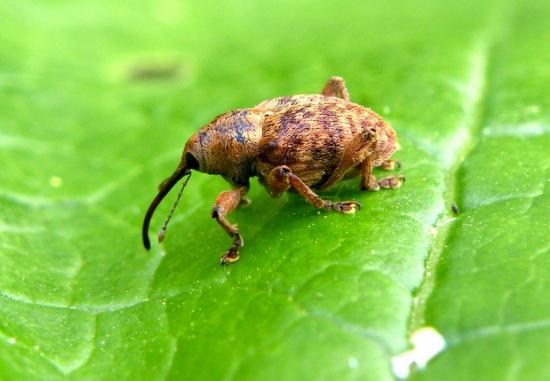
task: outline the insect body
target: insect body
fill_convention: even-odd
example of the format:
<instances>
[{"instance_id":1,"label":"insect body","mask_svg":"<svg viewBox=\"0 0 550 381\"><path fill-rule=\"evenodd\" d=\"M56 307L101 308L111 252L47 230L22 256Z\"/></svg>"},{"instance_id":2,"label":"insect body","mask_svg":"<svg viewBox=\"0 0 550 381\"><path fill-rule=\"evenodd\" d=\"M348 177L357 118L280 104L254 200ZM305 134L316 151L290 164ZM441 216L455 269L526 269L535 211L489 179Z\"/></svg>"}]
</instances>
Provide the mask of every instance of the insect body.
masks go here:
<instances>
[{"instance_id":1,"label":"insect body","mask_svg":"<svg viewBox=\"0 0 550 381\"><path fill-rule=\"evenodd\" d=\"M361 205L355 201L332 202L321 198L313 190L324 190L340 180L359 176L361 190L377 190L381 188L398 188L405 179L400 175L378 179L371 173L376 166L391 171L399 163L389 158L399 147L394 130L375 113L369 109L351 102L343 78L333 77L327 82L320 95L301 95L277 98L263 102L252 108L232 111L222 114L193 135L186 143L181 161L174 173L160 185L158 194L149 207L143 223L143 240L145 248L150 249L148 234L150 220L157 206L175 184L184 177L186 185L192 170L223 176L233 186L232 190L223 192L218 196L212 210L212 216L233 239L233 244L220 260L223 265L239 260L239 250L243 245L243 240L237 227L229 222L226 217L240 205L250 202L245 197L249 187L249 178L256 176L274 198L290 189L294 190L315 207L352 215ZM160 241L164 236L168 219L159 236Z\"/></svg>"}]
</instances>

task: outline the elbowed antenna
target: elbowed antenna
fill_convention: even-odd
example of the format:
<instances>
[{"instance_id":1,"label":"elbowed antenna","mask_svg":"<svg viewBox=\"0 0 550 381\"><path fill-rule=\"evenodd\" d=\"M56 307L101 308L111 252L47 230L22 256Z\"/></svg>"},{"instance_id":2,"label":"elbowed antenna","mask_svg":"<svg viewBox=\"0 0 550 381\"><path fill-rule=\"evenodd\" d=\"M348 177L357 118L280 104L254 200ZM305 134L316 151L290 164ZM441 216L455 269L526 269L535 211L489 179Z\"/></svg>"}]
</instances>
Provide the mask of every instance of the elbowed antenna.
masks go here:
<instances>
[{"instance_id":1,"label":"elbowed antenna","mask_svg":"<svg viewBox=\"0 0 550 381\"><path fill-rule=\"evenodd\" d=\"M144 246L148 251L151 245L148 234L150 221L156 209L165 196L166 196L177 182L182 178L187 175L189 176L184 183L182 189L178 195L176 205L180 198L181 192L187 183L192 172L184 165L180 165L171 176L160 185L158 194L151 203L147 211L143 222L142 231L142 238ZM168 219L163 227L163 231L165 231ZM175 204L170 214L171 216L175 208Z\"/></svg>"},{"instance_id":2,"label":"elbowed antenna","mask_svg":"<svg viewBox=\"0 0 550 381\"><path fill-rule=\"evenodd\" d=\"M191 176L191 172L189 172L189 173L185 179L182 183L180 190L177 195L176 199L170 211L168 216L165 221L158 235L158 241L159 243L163 241L165 236L168 225L179 202L183 191L185 188Z\"/></svg>"}]
</instances>

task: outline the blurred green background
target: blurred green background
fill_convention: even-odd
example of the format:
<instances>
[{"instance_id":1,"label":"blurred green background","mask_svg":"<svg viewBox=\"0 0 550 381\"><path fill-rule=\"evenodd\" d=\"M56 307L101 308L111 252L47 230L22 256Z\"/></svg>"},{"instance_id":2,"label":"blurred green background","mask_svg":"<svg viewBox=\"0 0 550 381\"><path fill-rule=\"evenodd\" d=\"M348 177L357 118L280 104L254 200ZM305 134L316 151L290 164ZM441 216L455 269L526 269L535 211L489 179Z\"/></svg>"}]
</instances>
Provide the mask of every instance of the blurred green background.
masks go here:
<instances>
[{"instance_id":1,"label":"blurred green background","mask_svg":"<svg viewBox=\"0 0 550 381\"><path fill-rule=\"evenodd\" d=\"M444 336L447 347L422 370L412 371L411 380L543 380L550 372L550 312L548 219L550 67L550 6L547 1L244 1L1 1L0 6L0 380L141 380L187 379L206 380L394 380L390 359L410 348L410 335L422 326L432 326ZM294 194L274 201L254 180L251 191L252 205L231 215L243 232L245 243L238 265L221 268L217 259L231 242L208 215L217 194L229 187L221 178L196 173L188 186L163 245L154 244L151 254L142 249L139 235L142 216L158 185L175 167L187 137L219 113L256 104L280 95L318 92L332 74L345 77L353 101L370 107L389 121L396 130L403 149L397 153L408 181L398 192L359 193L356 180L339 184L325 195L328 199L359 199L364 207L355 217L319 213ZM175 196L171 194L153 221L151 235L159 228ZM452 202L462 211L458 217L451 213Z\"/></svg>"}]
</instances>

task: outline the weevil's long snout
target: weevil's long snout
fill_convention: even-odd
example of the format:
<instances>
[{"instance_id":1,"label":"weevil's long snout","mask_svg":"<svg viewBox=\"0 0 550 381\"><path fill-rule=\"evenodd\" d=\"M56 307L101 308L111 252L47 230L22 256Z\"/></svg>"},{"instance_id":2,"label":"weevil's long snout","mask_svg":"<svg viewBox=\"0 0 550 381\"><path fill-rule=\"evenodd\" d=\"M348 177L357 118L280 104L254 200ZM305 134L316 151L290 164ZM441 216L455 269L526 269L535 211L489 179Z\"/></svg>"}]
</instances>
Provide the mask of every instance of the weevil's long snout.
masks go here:
<instances>
[{"instance_id":1,"label":"weevil's long snout","mask_svg":"<svg viewBox=\"0 0 550 381\"><path fill-rule=\"evenodd\" d=\"M173 174L169 178L162 182L159 187L159 191L157 195L153 200L150 205L145 215L142 227L142 238L144 247L148 250L150 249L150 242L148 234L150 222L153 215L156 209L160 203L164 198L167 195L177 182L185 176L191 174L190 169L185 165L180 164ZM166 225L162 229L166 229ZM188 178L185 183L187 182Z\"/></svg>"}]
</instances>

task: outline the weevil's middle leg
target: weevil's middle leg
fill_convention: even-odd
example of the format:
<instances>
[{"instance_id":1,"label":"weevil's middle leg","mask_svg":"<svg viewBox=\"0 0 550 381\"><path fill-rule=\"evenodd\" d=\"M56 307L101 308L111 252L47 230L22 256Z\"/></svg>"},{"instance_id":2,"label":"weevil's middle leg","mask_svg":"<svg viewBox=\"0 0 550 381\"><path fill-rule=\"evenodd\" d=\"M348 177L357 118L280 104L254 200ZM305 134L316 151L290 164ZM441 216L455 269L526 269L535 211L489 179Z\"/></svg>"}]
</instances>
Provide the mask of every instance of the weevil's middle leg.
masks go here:
<instances>
[{"instance_id":1,"label":"weevil's middle leg","mask_svg":"<svg viewBox=\"0 0 550 381\"><path fill-rule=\"evenodd\" d=\"M338 97L347 101L350 101L349 93L345 83L344 79L340 77L334 76L329 79L321 92L321 95Z\"/></svg>"},{"instance_id":2,"label":"weevil's middle leg","mask_svg":"<svg viewBox=\"0 0 550 381\"><path fill-rule=\"evenodd\" d=\"M321 209L333 210L345 214L353 214L361 207L360 203L353 201L334 202L322 199L314 192L297 176L293 173L289 167L284 165L273 168L267 179L267 183L272 195L276 196L292 187L310 203L315 207Z\"/></svg>"},{"instance_id":3,"label":"weevil's middle leg","mask_svg":"<svg viewBox=\"0 0 550 381\"><path fill-rule=\"evenodd\" d=\"M226 215L235 210L240 205L245 204L250 201L244 197L248 190L248 186L242 186L229 191L227 191L220 193L216 200L215 204L212 209L212 216L233 240L233 244L229 249L220 259L221 265L236 262L239 258L239 250L244 244L242 237L237 226L232 224L226 219Z\"/></svg>"}]
</instances>

